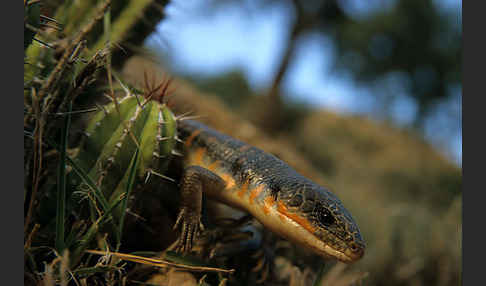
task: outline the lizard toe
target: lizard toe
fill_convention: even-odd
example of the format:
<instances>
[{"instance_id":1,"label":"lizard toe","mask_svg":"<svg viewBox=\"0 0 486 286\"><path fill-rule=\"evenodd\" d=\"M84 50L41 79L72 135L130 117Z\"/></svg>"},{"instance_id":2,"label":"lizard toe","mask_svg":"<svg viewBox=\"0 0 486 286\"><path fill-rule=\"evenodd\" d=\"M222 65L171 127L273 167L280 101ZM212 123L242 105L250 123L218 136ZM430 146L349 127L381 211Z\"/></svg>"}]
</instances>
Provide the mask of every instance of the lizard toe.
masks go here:
<instances>
[{"instance_id":1,"label":"lizard toe","mask_svg":"<svg viewBox=\"0 0 486 286\"><path fill-rule=\"evenodd\" d=\"M196 214L187 211L184 207L180 212L173 229L177 229L180 225L181 229L181 232L179 237L177 243L175 250L180 253L187 253L191 251L195 240L196 240L200 231L204 229L204 228L200 220L200 216Z\"/></svg>"}]
</instances>

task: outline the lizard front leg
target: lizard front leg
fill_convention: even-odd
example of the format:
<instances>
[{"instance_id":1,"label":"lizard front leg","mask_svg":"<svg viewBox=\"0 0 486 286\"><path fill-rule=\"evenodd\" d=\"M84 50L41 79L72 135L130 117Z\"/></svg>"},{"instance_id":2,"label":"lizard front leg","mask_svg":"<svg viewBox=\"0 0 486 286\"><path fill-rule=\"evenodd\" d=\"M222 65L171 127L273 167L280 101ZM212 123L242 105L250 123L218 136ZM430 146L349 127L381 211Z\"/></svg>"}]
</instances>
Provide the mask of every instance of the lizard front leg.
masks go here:
<instances>
[{"instance_id":1,"label":"lizard front leg","mask_svg":"<svg viewBox=\"0 0 486 286\"><path fill-rule=\"evenodd\" d=\"M204 230L204 226L201 222L202 200L202 192L210 189L213 191L219 191L225 188L226 184L222 178L209 170L202 167L193 165L185 168L181 181L181 185L180 189L181 193L181 204L177 219L173 229L177 229L181 225L181 233L177 243L176 250L182 252L189 252L192 248L193 243L197 236L199 231Z\"/></svg>"}]
</instances>

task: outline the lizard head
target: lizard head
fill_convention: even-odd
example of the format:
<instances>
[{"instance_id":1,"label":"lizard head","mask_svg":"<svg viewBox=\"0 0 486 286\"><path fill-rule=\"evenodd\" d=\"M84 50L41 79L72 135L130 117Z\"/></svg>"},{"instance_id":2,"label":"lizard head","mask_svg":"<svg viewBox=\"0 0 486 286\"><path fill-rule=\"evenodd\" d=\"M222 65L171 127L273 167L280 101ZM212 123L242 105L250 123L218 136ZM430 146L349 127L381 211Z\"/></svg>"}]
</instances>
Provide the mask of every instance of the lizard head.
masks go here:
<instances>
[{"instance_id":1,"label":"lizard head","mask_svg":"<svg viewBox=\"0 0 486 286\"><path fill-rule=\"evenodd\" d=\"M344 207L341 201L333 194L326 189L308 181L307 183L295 185L290 189L282 190L279 195L279 204L277 210L291 220L299 234L295 239L300 240L299 243L324 257L332 257L344 262L350 263L360 259L364 255L365 244L356 223L349 213Z\"/></svg>"}]
</instances>

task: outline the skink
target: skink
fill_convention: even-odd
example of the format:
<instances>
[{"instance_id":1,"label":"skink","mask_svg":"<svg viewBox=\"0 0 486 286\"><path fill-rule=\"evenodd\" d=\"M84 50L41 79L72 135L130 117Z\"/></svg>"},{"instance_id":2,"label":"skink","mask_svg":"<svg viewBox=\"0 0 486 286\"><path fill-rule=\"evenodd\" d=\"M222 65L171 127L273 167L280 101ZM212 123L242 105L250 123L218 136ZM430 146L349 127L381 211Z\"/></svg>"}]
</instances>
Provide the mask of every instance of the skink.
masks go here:
<instances>
[{"instance_id":1,"label":"skink","mask_svg":"<svg viewBox=\"0 0 486 286\"><path fill-rule=\"evenodd\" d=\"M303 246L324 257L337 259L347 263L353 262L364 256L365 244L355 221L339 199L330 191L299 174L284 162L274 156L259 149L216 131L196 121L187 120L178 122L178 137L184 142L183 163L184 170L181 182L181 191L182 199L179 213L175 226L181 228L180 246L181 250L189 250L198 232L202 227L200 220L203 194L215 200L248 212L270 230L293 243Z\"/></svg>"}]
</instances>

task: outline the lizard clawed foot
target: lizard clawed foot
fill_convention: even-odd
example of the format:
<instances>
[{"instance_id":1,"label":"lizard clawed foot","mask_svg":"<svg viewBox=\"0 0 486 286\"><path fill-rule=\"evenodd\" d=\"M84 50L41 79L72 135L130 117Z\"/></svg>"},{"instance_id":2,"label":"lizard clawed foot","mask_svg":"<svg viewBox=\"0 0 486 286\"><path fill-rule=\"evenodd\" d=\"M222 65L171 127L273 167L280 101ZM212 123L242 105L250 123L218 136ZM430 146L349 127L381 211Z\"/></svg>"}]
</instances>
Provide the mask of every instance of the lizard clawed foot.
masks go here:
<instances>
[{"instance_id":1,"label":"lizard clawed foot","mask_svg":"<svg viewBox=\"0 0 486 286\"><path fill-rule=\"evenodd\" d=\"M184 207L180 210L176 222L173 228L174 230L181 226L181 233L176 244L175 248L175 252L186 253L190 252L196 239L200 231L204 231L204 227L201 222L201 218L200 214L191 211Z\"/></svg>"}]
</instances>

